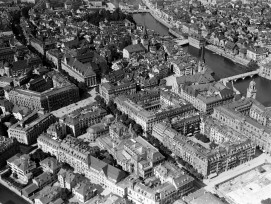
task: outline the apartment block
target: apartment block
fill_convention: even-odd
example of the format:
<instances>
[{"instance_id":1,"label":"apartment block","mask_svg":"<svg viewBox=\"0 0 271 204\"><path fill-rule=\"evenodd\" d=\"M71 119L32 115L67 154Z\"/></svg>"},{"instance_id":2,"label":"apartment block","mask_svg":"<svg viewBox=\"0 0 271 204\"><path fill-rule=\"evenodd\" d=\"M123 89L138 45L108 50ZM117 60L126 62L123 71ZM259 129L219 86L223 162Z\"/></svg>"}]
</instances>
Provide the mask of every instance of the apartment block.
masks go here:
<instances>
[{"instance_id":1,"label":"apartment block","mask_svg":"<svg viewBox=\"0 0 271 204\"><path fill-rule=\"evenodd\" d=\"M28 145L30 145L36 143L38 136L45 131L46 131L49 126L56 121L56 120L55 116L50 113L45 113L41 111L34 111L22 120L18 122L11 126L8 130L8 134L9 138L16 138L18 142Z\"/></svg>"}]
</instances>

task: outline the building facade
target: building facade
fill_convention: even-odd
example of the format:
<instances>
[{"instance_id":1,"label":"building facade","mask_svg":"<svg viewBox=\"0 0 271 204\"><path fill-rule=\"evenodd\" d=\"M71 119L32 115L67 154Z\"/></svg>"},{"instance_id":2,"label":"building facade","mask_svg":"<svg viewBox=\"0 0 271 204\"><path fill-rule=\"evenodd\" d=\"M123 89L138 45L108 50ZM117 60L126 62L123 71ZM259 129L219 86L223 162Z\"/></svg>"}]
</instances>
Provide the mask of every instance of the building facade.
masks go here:
<instances>
[{"instance_id":1,"label":"building facade","mask_svg":"<svg viewBox=\"0 0 271 204\"><path fill-rule=\"evenodd\" d=\"M127 96L122 95L117 97L116 97L114 101L116 103L117 107L121 112L126 114L138 124L141 125L142 129L146 132L151 131L153 126L167 118L171 119L176 118L184 118L194 113L195 113L195 109L191 104L187 104L182 106L175 106L170 108L166 108L162 110L158 110L154 112L152 111L148 111L143 108L142 105L137 104Z\"/></svg>"},{"instance_id":2,"label":"building facade","mask_svg":"<svg viewBox=\"0 0 271 204\"><path fill-rule=\"evenodd\" d=\"M248 140L244 140L240 142L236 143L224 143L216 149L208 149L202 146L198 143L194 142L188 138L181 135L170 127L165 123L161 123L154 126L152 133L152 135L160 141L169 149L176 155L177 155L190 164L200 173L205 177L216 175L222 172L226 171L239 165L247 161L252 159L255 154L255 146L252 141Z\"/></svg>"},{"instance_id":3,"label":"building facade","mask_svg":"<svg viewBox=\"0 0 271 204\"><path fill-rule=\"evenodd\" d=\"M210 114L213 112L213 108L222 105L224 105L233 101L234 96L234 92L230 89L222 84L222 83L218 82L218 83L203 84L193 85L185 85L181 87L181 91L180 96L184 99L190 102L194 107L200 111L205 113Z\"/></svg>"},{"instance_id":4,"label":"building facade","mask_svg":"<svg viewBox=\"0 0 271 204\"><path fill-rule=\"evenodd\" d=\"M258 102L254 100L254 104L250 106L249 113L245 115L240 112L235 108L239 103L235 102L227 106L217 107L214 110L212 117L217 120L221 123L231 128L239 133L244 135L252 141L256 145L265 152L270 153L271 151L271 141L270 139L271 129L269 125L269 108L264 107L263 105Z\"/></svg>"},{"instance_id":5,"label":"building facade","mask_svg":"<svg viewBox=\"0 0 271 204\"><path fill-rule=\"evenodd\" d=\"M96 74L93 70L93 69L97 69L92 67L97 65L93 63L88 65L84 64L75 58L68 56L64 56L64 58L61 64L61 68L65 71L71 76L75 78L78 82L82 82L86 84L89 87L93 87L97 86L97 78Z\"/></svg>"},{"instance_id":6,"label":"building facade","mask_svg":"<svg viewBox=\"0 0 271 204\"><path fill-rule=\"evenodd\" d=\"M17 139L18 142L21 143L28 145L34 144L37 140L38 136L47 129L50 125L56 121L56 120L55 116L49 113L50 114L45 114L42 112L34 111L25 118L22 120L11 126L8 130L8 134L9 138L13 138Z\"/></svg>"},{"instance_id":7,"label":"building facade","mask_svg":"<svg viewBox=\"0 0 271 204\"><path fill-rule=\"evenodd\" d=\"M179 198L192 192L194 188L193 184L195 179L185 174L179 169L176 166L166 162L157 166L154 170L154 174L157 179L158 180L150 181L144 184L142 182L135 180L130 179L128 190L128 199L132 200L135 204L160 204L167 203L171 204Z\"/></svg>"},{"instance_id":8,"label":"building facade","mask_svg":"<svg viewBox=\"0 0 271 204\"><path fill-rule=\"evenodd\" d=\"M6 160L13 156L19 152L19 144L16 139L12 138L7 138L3 136L1 136L0 139L0 167L4 167L6 164Z\"/></svg>"},{"instance_id":9,"label":"building facade","mask_svg":"<svg viewBox=\"0 0 271 204\"><path fill-rule=\"evenodd\" d=\"M33 171L36 169L36 165L35 162L30 160L30 156L28 155L16 155L7 160L8 167L9 166L11 168L12 174L16 177L22 182L27 184L30 179L32 179L33 175Z\"/></svg>"},{"instance_id":10,"label":"building facade","mask_svg":"<svg viewBox=\"0 0 271 204\"><path fill-rule=\"evenodd\" d=\"M28 89L15 88L8 92L8 97L11 102L16 105L28 107L32 110L39 110L41 109L47 111L52 111L76 102L79 100L79 91L78 87L71 83L66 80L63 76L55 72L51 72L47 75L52 78L53 84L53 88L46 90L42 92L33 91Z\"/></svg>"},{"instance_id":11,"label":"building facade","mask_svg":"<svg viewBox=\"0 0 271 204\"><path fill-rule=\"evenodd\" d=\"M118 85L114 85L110 83L106 82L108 83L102 83L99 87L99 91L101 96L106 102L107 103L111 100L112 100L119 95L126 94L134 94L136 91L136 83L126 83Z\"/></svg>"},{"instance_id":12,"label":"building facade","mask_svg":"<svg viewBox=\"0 0 271 204\"><path fill-rule=\"evenodd\" d=\"M91 182L102 186L105 188L109 188L113 193L123 197L127 194L127 188L125 183L127 183L122 180L127 176L125 172L114 167L92 156L92 149L88 145L81 142L77 139L73 137L68 136L62 141L54 139L48 135L43 135L38 138L38 146L42 151L47 152L57 157L58 160L62 162L67 163L76 171L81 174L85 175L86 178L90 179Z\"/></svg>"},{"instance_id":13,"label":"building facade","mask_svg":"<svg viewBox=\"0 0 271 204\"><path fill-rule=\"evenodd\" d=\"M103 109L99 107L95 104L91 104L83 109L79 109L62 117L59 121L67 126L67 132L77 137L85 132L86 132L87 128L93 125L101 122L101 121L107 114L106 110Z\"/></svg>"}]
</instances>

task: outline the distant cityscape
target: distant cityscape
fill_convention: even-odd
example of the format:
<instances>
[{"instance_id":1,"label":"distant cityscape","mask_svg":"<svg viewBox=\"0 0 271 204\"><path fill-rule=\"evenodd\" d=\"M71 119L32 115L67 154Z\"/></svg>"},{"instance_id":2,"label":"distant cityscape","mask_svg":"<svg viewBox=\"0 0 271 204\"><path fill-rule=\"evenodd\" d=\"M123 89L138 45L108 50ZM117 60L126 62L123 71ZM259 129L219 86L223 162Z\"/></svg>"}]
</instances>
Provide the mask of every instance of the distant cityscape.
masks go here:
<instances>
[{"instance_id":1,"label":"distant cityscape","mask_svg":"<svg viewBox=\"0 0 271 204\"><path fill-rule=\"evenodd\" d=\"M271 90L271 88L258 80L271 81L271 15L271 1L267 0L139 0L135 1L79 0L15 0L0 2L0 195L0 203L7 204L198 204L271 204L271 108L265 104L271 103L271 97L266 96L264 105L258 97ZM230 65L210 64L210 58L206 59L206 53L212 53L214 58L221 58ZM147 16L160 26L156 29L146 21ZM245 93L237 85L239 81L246 82ZM220 78L218 72L223 69L224 73ZM137 22L135 16L140 17L141 23ZM190 48L194 50L195 56L189 52Z\"/></svg>"}]
</instances>

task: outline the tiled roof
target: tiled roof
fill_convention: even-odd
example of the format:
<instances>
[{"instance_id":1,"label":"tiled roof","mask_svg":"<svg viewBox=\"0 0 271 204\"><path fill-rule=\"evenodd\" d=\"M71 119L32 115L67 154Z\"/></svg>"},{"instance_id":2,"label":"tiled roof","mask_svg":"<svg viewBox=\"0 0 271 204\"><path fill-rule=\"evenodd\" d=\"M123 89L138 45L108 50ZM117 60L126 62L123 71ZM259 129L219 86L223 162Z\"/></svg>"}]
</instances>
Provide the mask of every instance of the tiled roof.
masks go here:
<instances>
[{"instance_id":1,"label":"tiled roof","mask_svg":"<svg viewBox=\"0 0 271 204\"><path fill-rule=\"evenodd\" d=\"M145 51L145 47L141 44L137 44L133 45L130 45L124 48L126 50L130 53L138 52L142 52Z\"/></svg>"}]
</instances>

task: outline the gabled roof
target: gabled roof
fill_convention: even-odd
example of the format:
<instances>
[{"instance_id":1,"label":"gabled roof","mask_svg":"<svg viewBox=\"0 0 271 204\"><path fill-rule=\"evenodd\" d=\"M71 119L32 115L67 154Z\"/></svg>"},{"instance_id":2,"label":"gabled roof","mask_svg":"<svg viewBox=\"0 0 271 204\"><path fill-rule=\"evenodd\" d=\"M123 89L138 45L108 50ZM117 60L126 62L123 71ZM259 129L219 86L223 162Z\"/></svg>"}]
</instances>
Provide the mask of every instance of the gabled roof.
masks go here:
<instances>
[{"instance_id":1,"label":"gabled roof","mask_svg":"<svg viewBox=\"0 0 271 204\"><path fill-rule=\"evenodd\" d=\"M126 178L126 173L123 171L117 168L110 165L108 165L102 169L104 170L106 177L107 175L107 178L111 179L117 182L118 182L124 178L125 176Z\"/></svg>"},{"instance_id":2,"label":"gabled roof","mask_svg":"<svg viewBox=\"0 0 271 204\"><path fill-rule=\"evenodd\" d=\"M141 52L145 51L145 47L140 43L141 44L130 45L124 48L126 50L130 53Z\"/></svg>"},{"instance_id":3,"label":"gabled roof","mask_svg":"<svg viewBox=\"0 0 271 204\"><path fill-rule=\"evenodd\" d=\"M71 57L67 59L67 64L71 67L76 70L84 77L92 76L96 76L96 73L93 71L92 64L90 64L86 65L77 60L76 58Z\"/></svg>"},{"instance_id":4,"label":"gabled roof","mask_svg":"<svg viewBox=\"0 0 271 204\"><path fill-rule=\"evenodd\" d=\"M33 183L27 186L23 189L22 188L22 193L25 195L29 195L39 189L39 187L35 184Z\"/></svg>"}]
</instances>

